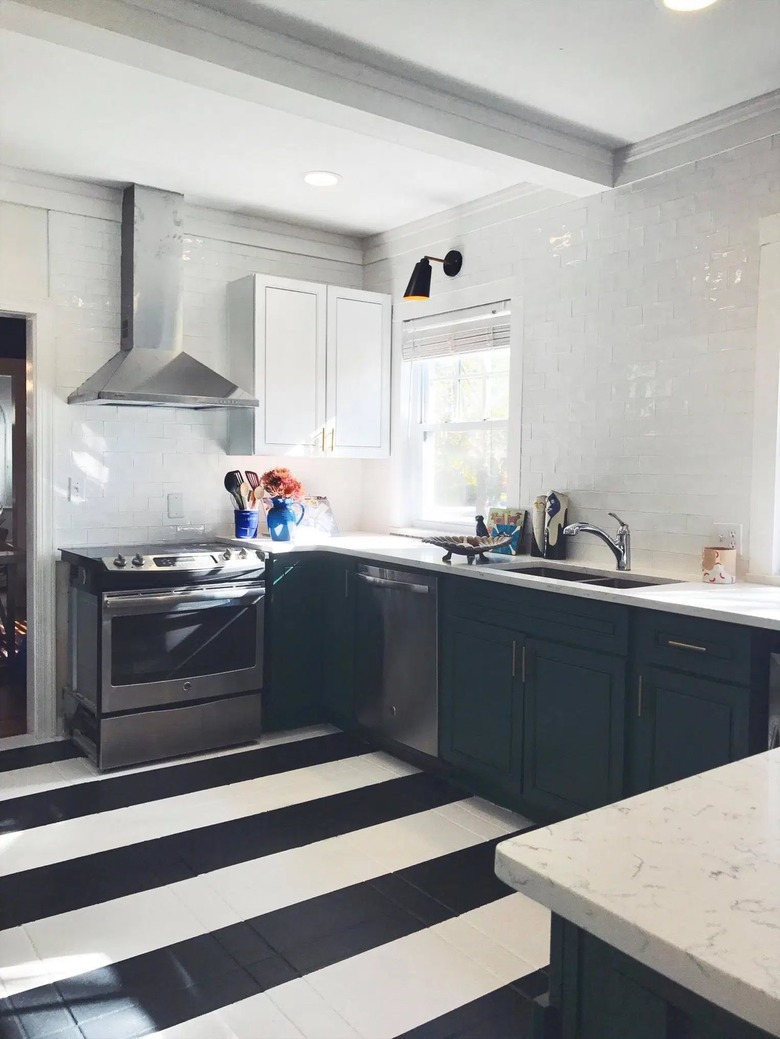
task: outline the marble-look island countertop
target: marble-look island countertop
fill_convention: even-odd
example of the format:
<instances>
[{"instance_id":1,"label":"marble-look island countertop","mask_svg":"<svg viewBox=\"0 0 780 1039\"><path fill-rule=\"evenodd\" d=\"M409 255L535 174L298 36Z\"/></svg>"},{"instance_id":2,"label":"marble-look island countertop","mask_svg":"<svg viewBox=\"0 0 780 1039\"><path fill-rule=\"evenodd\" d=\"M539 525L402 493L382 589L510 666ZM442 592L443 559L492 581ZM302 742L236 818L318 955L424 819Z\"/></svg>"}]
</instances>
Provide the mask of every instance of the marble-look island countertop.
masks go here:
<instances>
[{"instance_id":1,"label":"marble-look island countertop","mask_svg":"<svg viewBox=\"0 0 780 1039\"><path fill-rule=\"evenodd\" d=\"M648 608L682 615L695 616L766 629L780 630L780 586L744 582L731 585L707 585L700 582L683 581L631 589L615 589L526 575L519 571L501 568L520 563L528 565L542 564L546 561L524 556L512 557L492 554L487 565L468 564L466 558L455 556L450 563L442 563L443 549L413 539L389 534L355 534L336 537L316 536L315 532L301 531L295 543L274 542L267 538L237 540L225 538L226 542L256 545L271 553L314 550L367 559L381 564L410 566L440 574L456 574L467 578L542 590L548 592ZM615 575L615 567L609 565L609 553L605 551L605 575ZM584 569L593 574L595 567L566 563L568 570ZM657 578L675 578L674 573L650 574ZM631 572L625 576L634 577L643 575Z\"/></svg>"},{"instance_id":2,"label":"marble-look island countertop","mask_svg":"<svg viewBox=\"0 0 780 1039\"><path fill-rule=\"evenodd\" d=\"M772 750L504 842L497 847L496 874L508 884L631 957L773 1036L780 1036L780 750Z\"/></svg>"}]
</instances>

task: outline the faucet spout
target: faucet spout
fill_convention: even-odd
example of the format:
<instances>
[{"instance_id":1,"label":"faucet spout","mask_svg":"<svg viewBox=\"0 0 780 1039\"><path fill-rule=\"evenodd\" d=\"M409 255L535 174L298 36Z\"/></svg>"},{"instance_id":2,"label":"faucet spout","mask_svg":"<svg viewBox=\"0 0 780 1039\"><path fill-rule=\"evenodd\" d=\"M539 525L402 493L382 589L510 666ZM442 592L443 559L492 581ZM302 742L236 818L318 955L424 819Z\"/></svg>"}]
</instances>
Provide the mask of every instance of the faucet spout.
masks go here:
<instances>
[{"instance_id":1,"label":"faucet spout","mask_svg":"<svg viewBox=\"0 0 780 1039\"><path fill-rule=\"evenodd\" d=\"M606 531L595 525L585 522L577 522L567 525L563 530L563 534L567 536L575 536L581 533L590 533L597 537L609 547L616 559L618 571L628 571L631 567L630 538L630 530L627 524L614 513L608 514L616 519L620 525L614 539Z\"/></svg>"}]
</instances>

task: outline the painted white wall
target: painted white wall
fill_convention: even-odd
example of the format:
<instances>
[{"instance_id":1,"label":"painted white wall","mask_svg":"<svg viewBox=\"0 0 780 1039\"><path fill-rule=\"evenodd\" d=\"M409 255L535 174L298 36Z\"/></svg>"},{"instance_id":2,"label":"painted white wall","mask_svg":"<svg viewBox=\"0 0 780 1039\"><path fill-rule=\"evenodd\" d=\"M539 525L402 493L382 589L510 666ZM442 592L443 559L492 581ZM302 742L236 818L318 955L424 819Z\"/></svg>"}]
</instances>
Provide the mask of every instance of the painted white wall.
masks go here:
<instances>
[{"instance_id":1,"label":"painted white wall","mask_svg":"<svg viewBox=\"0 0 780 1039\"><path fill-rule=\"evenodd\" d=\"M629 522L634 536L634 567L698 573L701 548L712 540L715 521L742 523L747 544L750 510L760 220L780 211L780 136L775 136L599 196L512 218L503 209L498 223L484 210L480 227L458 215L446 223L440 217L368 241L364 286L400 298L414 263L424 252L441 256L449 248L460 248L465 257L457 288L483 286L489 299L491 282L516 277L522 304L521 347L523 364L520 506L553 489L570 493L573 516L611 527L607 512L613 509ZM404 486L396 455L388 461L367 462L364 468L364 527L381 529L407 521ZM604 545L584 536L571 543L572 558L610 565ZM397 337L395 349L394 445L404 432ZM453 286L435 266L431 299Z\"/></svg>"},{"instance_id":2,"label":"painted white wall","mask_svg":"<svg viewBox=\"0 0 780 1039\"><path fill-rule=\"evenodd\" d=\"M224 472L235 464L225 456L226 420L224 412L66 405L68 394L119 349L120 192L64 179L0 170L0 271L13 270L18 295L31 296L45 284L53 305L57 338L54 411L55 545L137 542L175 537L177 525L204 525L207 532L230 532L232 518L230 503L222 484ZM185 349L219 371L227 371L226 283L256 271L359 288L363 279L360 252L349 238L298 228L265 227L261 221L199 209L188 209L185 227ZM310 493L329 494L341 529L357 529L362 513L362 461L296 458L291 467ZM184 493L184 520L168 520L166 495L173 492ZM85 499L77 504L68 501L68 477L81 478ZM239 462L261 472L284 459L242 458ZM19 233L25 226L35 228L35 236Z\"/></svg>"}]
</instances>

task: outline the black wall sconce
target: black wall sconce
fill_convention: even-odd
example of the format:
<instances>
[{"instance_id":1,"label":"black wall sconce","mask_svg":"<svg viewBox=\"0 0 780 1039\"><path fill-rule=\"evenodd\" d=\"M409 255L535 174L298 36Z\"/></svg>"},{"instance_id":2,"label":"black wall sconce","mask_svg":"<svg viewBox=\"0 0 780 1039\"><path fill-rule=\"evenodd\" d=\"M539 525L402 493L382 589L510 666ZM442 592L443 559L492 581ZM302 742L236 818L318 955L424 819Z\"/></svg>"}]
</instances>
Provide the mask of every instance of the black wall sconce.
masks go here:
<instances>
[{"instance_id":1,"label":"black wall sconce","mask_svg":"<svg viewBox=\"0 0 780 1039\"><path fill-rule=\"evenodd\" d=\"M456 250L451 250L442 258L425 255L415 266L403 297L406 300L420 300L429 299L431 279L431 260L442 263L444 272L449 277L454 277L461 271L463 258L462 253Z\"/></svg>"}]
</instances>

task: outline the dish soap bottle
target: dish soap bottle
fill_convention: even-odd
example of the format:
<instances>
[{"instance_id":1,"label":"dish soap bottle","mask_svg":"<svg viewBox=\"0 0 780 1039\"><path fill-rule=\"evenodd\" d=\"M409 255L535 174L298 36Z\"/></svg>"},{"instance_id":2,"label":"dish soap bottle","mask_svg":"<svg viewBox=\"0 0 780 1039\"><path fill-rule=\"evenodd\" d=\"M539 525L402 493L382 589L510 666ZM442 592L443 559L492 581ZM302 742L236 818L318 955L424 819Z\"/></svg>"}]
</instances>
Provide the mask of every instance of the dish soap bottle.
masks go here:
<instances>
[{"instance_id":1,"label":"dish soap bottle","mask_svg":"<svg viewBox=\"0 0 780 1039\"><path fill-rule=\"evenodd\" d=\"M484 515L476 515L476 535L480 537L485 537L489 536L489 532L484 520Z\"/></svg>"}]
</instances>

